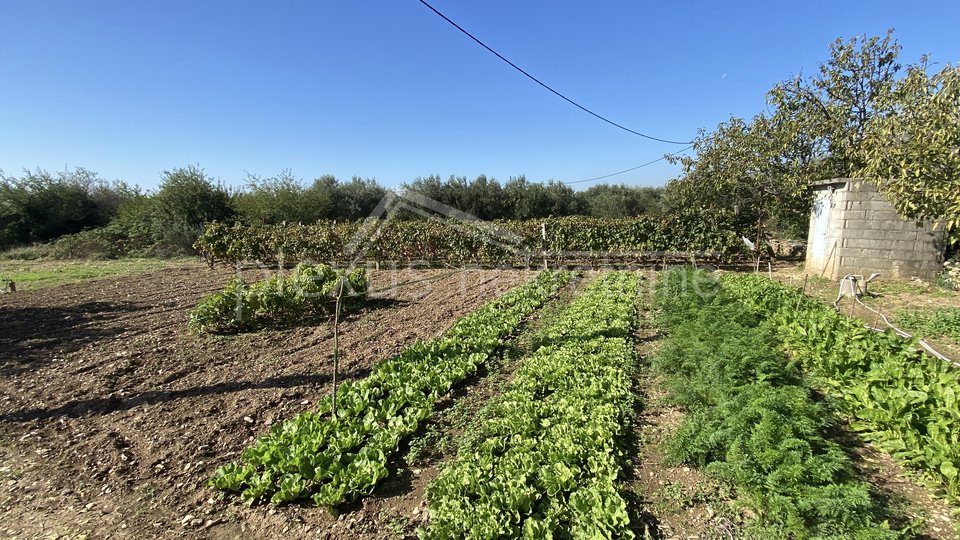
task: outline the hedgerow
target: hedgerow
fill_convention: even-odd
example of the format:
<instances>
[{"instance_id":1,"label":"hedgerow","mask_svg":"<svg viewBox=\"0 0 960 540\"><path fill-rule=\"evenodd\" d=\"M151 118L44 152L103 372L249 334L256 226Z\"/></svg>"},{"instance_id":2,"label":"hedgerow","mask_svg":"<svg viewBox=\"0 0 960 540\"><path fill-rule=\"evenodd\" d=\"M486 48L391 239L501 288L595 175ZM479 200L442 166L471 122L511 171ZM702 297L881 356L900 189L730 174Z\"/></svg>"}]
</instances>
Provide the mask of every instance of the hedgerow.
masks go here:
<instances>
[{"instance_id":1,"label":"hedgerow","mask_svg":"<svg viewBox=\"0 0 960 540\"><path fill-rule=\"evenodd\" d=\"M523 263L545 256L553 258L598 258L623 255L630 256L645 252L703 252L714 258L730 258L744 253L745 243L733 231L716 228L707 223L670 222L643 217L616 219L566 217L540 220L487 222L481 227L469 228L460 223L429 220L395 220L378 223L379 229L372 238L365 238L361 230L363 222L321 221L311 225L295 224L259 226L229 225L214 222L207 225L194 247L211 264L218 262L233 264L252 261L274 264L308 260L333 262L350 259L343 249L357 238L365 239L354 255L373 261L472 263L484 264Z\"/></svg>"}]
</instances>

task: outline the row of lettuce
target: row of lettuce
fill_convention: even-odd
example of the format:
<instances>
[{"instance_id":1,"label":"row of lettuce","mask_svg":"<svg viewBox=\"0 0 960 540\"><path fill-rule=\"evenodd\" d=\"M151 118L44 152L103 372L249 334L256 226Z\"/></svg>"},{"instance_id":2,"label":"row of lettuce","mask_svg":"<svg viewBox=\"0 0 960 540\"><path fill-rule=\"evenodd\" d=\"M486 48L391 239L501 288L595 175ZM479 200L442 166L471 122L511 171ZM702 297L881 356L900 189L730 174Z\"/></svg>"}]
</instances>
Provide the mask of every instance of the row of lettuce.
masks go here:
<instances>
[{"instance_id":1,"label":"row of lettuce","mask_svg":"<svg viewBox=\"0 0 960 540\"><path fill-rule=\"evenodd\" d=\"M630 517L618 483L622 458L621 440L637 405L631 384L634 356L631 332L634 325L638 277L636 273L609 273L594 282L539 333L540 347L524 359L509 386L484 411L454 462L445 467L428 489L430 524L422 536L426 538L631 538Z\"/></svg>"},{"instance_id":2,"label":"row of lettuce","mask_svg":"<svg viewBox=\"0 0 960 540\"><path fill-rule=\"evenodd\" d=\"M631 538L630 517L618 486L622 458L621 439L638 404L630 382L634 359L631 332L636 321L637 273L621 272L606 274L588 285L583 293L537 332L537 350L524 359L508 388L486 408L459 455L428 488L430 525L420 533L427 538L486 538L511 537L548 538L556 534L580 537ZM520 323L572 277L570 273L545 271L532 281L492 301L458 321L439 338L411 346L400 355L380 363L368 378L342 386L337 402L339 415L332 417L329 397L314 410L278 424L244 451L239 462L222 466L209 482L215 488L238 493L248 503L264 501L276 504L308 498L327 509L368 493L389 473L388 461L400 444L433 410L436 400L480 365Z\"/></svg>"},{"instance_id":3,"label":"row of lettuce","mask_svg":"<svg viewBox=\"0 0 960 540\"><path fill-rule=\"evenodd\" d=\"M194 246L210 265L219 262L230 264L253 262L282 265L298 261L350 261L354 260L472 264L526 264L541 257L587 259L657 253L700 253L702 258L729 259L746 253L747 246L735 231L717 229L704 224L658 220L642 217L614 219L569 217L522 221L473 222L453 219L419 220L375 220L364 222L321 221L313 224L288 224L257 226L232 225L214 222L207 225Z\"/></svg>"},{"instance_id":4,"label":"row of lettuce","mask_svg":"<svg viewBox=\"0 0 960 540\"><path fill-rule=\"evenodd\" d=\"M344 383L337 396L337 415L333 416L331 399L327 396L315 409L273 426L269 432L243 451L239 462L219 468L210 482L215 488L239 493L246 502L268 501L275 504L308 498L318 505L331 508L371 491L379 481L388 475L387 463L403 439L415 431L420 423L431 414L438 399L475 370L521 322L549 298L573 276L569 272L543 271L533 280L491 301L458 321L438 338L413 345L397 356L381 362L368 377L354 383Z\"/></svg>"},{"instance_id":5,"label":"row of lettuce","mask_svg":"<svg viewBox=\"0 0 960 540\"><path fill-rule=\"evenodd\" d=\"M871 495L870 485L857 477L851 457L827 435L835 426L837 415L813 393L798 365L787 360L774 326L705 273L687 269L664 273L654 296L659 322L668 337L653 361L654 369L665 376L672 401L687 410L683 422L667 441L667 454L676 461L696 466L717 480L735 488L739 498L755 511L757 518L746 525L745 536L760 538L899 538L885 522L884 508Z\"/></svg>"}]
</instances>

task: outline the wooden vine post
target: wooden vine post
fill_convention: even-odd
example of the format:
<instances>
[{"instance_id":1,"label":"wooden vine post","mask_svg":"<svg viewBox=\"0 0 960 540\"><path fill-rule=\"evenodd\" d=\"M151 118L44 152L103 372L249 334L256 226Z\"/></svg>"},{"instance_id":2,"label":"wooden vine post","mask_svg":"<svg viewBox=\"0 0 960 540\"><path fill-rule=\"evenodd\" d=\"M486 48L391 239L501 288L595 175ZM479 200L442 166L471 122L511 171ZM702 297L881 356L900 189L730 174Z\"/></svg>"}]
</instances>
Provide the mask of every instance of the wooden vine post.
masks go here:
<instances>
[{"instance_id":1,"label":"wooden vine post","mask_svg":"<svg viewBox=\"0 0 960 540\"><path fill-rule=\"evenodd\" d=\"M808 281L808 274L804 274L804 279L803 286L801 291L801 295L799 296L795 307L795 311L799 309L801 301L805 295Z\"/></svg>"},{"instance_id":2,"label":"wooden vine post","mask_svg":"<svg viewBox=\"0 0 960 540\"><path fill-rule=\"evenodd\" d=\"M338 351L339 339L338 328L345 283L345 279L341 276L336 300L334 324L333 330L334 334L333 359L333 379L332 402L332 415L334 419L337 417L337 397L338 379L339 357Z\"/></svg>"},{"instance_id":3,"label":"wooden vine post","mask_svg":"<svg viewBox=\"0 0 960 540\"><path fill-rule=\"evenodd\" d=\"M546 223L542 221L541 226L541 231L543 242L544 249L543 252L543 266L545 270L548 269L547 252L547 244Z\"/></svg>"}]
</instances>

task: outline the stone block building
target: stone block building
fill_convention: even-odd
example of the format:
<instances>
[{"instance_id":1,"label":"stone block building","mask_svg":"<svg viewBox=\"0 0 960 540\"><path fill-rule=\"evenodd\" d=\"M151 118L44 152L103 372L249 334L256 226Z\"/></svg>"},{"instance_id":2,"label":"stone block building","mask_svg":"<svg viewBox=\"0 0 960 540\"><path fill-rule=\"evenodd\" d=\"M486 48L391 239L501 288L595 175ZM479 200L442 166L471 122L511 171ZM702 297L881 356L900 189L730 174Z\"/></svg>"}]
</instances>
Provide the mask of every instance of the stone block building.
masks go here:
<instances>
[{"instance_id":1,"label":"stone block building","mask_svg":"<svg viewBox=\"0 0 960 540\"><path fill-rule=\"evenodd\" d=\"M945 247L942 230L934 230L931 223L918 224L914 221L900 217L891 203L884 198L870 182L850 179L832 179L813 183L814 205L809 227L805 269L808 273L831 279L838 279L849 273L867 275L878 271L884 277L907 279L915 277L930 281L942 270Z\"/></svg>"}]
</instances>

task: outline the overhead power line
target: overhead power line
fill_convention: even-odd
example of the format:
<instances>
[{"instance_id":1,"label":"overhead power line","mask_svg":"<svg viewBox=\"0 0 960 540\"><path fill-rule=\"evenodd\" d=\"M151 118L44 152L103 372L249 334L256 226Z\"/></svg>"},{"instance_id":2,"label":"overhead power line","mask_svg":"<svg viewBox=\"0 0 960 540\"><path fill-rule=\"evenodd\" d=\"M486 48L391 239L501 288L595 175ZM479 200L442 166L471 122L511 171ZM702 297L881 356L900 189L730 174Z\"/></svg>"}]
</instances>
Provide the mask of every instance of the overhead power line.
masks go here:
<instances>
[{"instance_id":1,"label":"overhead power line","mask_svg":"<svg viewBox=\"0 0 960 540\"><path fill-rule=\"evenodd\" d=\"M645 134L626 127L603 116L581 105L549 86L506 58L456 23L424 0L419 0L422 4L491 53L527 77L552 93L569 103L587 113L605 122L632 134L651 140L669 144L691 144L692 141L674 141L660 138Z\"/></svg>"},{"instance_id":2,"label":"overhead power line","mask_svg":"<svg viewBox=\"0 0 960 540\"><path fill-rule=\"evenodd\" d=\"M567 185L573 184L584 183L608 178L636 170L667 159L666 154L664 156L630 168L616 172L591 178L573 181L560 182ZM681 153L693 148L693 144L676 152L675 155L679 155Z\"/></svg>"}]
</instances>

